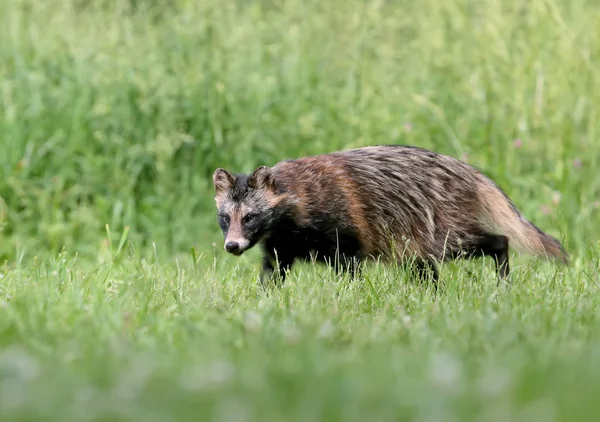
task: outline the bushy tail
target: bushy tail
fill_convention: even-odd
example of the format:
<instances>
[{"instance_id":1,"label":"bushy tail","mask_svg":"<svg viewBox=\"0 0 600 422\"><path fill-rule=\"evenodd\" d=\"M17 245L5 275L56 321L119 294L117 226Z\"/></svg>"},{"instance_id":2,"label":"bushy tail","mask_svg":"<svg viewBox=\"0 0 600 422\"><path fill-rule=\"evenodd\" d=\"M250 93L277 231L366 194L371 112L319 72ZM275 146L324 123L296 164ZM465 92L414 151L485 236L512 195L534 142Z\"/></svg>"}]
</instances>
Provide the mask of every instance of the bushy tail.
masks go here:
<instances>
[{"instance_id":1,"label":"bushy tail","mask_svg":"<svg viewBox=\"0 0 600 422\"><path fill-rule=\"evenodd\" d=\"M519 251L537 256L559 260L565 264L569 264L569 255L557 239L545 233L525 218L521 214L507 196L489 180L485 179L478 184L478 190L483 212L483 223L494 233L503 235L509 238L509 244Z\"/></svg>"}]
</instances>

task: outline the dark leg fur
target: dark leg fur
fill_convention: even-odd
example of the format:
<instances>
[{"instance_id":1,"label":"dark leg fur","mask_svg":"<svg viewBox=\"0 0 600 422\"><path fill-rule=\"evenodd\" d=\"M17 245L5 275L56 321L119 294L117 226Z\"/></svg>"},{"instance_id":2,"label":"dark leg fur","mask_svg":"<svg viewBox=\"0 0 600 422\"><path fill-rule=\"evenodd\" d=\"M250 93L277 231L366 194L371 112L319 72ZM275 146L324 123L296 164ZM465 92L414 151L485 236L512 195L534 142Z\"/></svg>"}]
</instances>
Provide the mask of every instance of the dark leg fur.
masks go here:
<instances>
[{"instance_id":1,"label":"dark leg fur","mask_svg":"<svg viewBox=\"0 0 600 422\"><path fill-rule=\"evenodd\" d=\"M436 290L437 290L438 286L439 273L436 265L432 260L417 259L414 265L417 275L420 280L426 280L429 272L431 276L431 280L433 283Z\"/></svg>"},{"instance_id":2,"label":"dark leg fur","mask_svg":"<svg viewBox=\"0 0 600 422\"><path fill-rule=\"evenodd\" d=\"M496 271L499 281L502 281L507 278L510 272L509 257L509 241L507 237L502 235L485 235L480 242L468 255L469 258L472 258L485 256L489 256L493 258L496 266Z\"/></svg>"},{"instance_id":3,"label":"dark leg fur","mask_svg":"<svg viewBox=\"0 0 600 422\"><path fill-rule=\"evenodd\" d=\"M495 248L490 251L493 258L496 264L496 270L499 280L502 281L510 274L508 238L504 236L497 236L495 243Z\"/></svg>"},{"instance_id":4,"label":"dark leg fur","mask_svg":"<svg viewBox=\"0 0 600 422\"><path fill-rule=\"evenodd\" d=\"M265 254L262 258L262 265L260 277L260 282L263 287L264 287L266 283L270 280L274 272L274 267L272 263L271 264L271 259Z\"/></svg>"},{"instance_id":5,"label":"dark leg fur","mask_svg":"<svg viewBox=\"0 0 600 422\"><path fill-rule=\"evenodd\" d=\"M510 268L509 267L508 244L508 238L502 235L491 235L486 238L486 240L480 247L483 255L493 257L496 267L496 271L499 281L503 281L508 276Z\"/></svg>"},{"instance_id":6,"label":"dark leg fur","mask_svg":"<svg viewBox=\"0 0 600 422\"><path fill-rule=\"evenodd\" d=\"M260 277L261 286L262 284L264 288L270 280L274 281L277 286L282 286L286 278L286 274L291 268L293 260L289 259L279 259L278 261L273 257L265 253L262 258L262 269ZM275 264L278 268L277 275L275 272Z\"/></svg>"},{"instance_id":7,"label":"dark leg fur","mask_svg":"<svg viewBox=\"0 0 600 422\"><path fill-rule=\"evenodd\" d=\"M356 256L352 256L348 257L344 256L340 260L336 259L333 266L335 271L337 274L348 273L351 282L360 274L360 259Z\"/></svg>"}]
</instances>

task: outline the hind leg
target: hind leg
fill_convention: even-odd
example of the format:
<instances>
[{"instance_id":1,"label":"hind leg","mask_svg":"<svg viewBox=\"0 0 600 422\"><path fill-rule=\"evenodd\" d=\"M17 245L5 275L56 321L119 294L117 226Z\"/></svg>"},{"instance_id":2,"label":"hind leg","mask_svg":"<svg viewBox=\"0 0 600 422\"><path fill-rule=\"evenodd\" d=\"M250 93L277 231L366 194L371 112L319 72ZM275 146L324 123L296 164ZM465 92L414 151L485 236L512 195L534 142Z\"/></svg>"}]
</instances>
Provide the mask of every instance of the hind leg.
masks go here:
<instances>
[{"instance_id":1,"label":"hind leg","mask_svg":"<svg viewBox=\"0 0 600 422\"><path fill-rule=\"evenodd\" d=\"M501 281L505 280L508 276L510 272L509 257L509 253L508 238L504 236L497 236L495 244L495 248L492 252L492 257L494 258L496 265L496 270L499 280Z\"/></svg>"},{"instance_id":2,"label":"hind leg","mask_svg":"<svg viewBox=\"0 0 600 422\"><path fill-rule=\"evenodd\" d=\"M433 261L426 259L422 259L418 258L415 262L414 266L417 273L418 278L421 280L426 280L428 273L431 275L431 280L433 283L436 290L438 289L438 285L439 273L436 265Z\"/></svg>"},{"instance_id":3,"label":"hind leg","mask_svg":"<svg viewBox=\"0 0 600 422\"><path fill-rule=\"evenodd\" d=\"M504 281L508 276L510 272L509 257L509 241L507 237L502 235L486 235L471 253L471 257L480 256L491 256L494 260L498 281Z\"/></svg>"}]
</instances>

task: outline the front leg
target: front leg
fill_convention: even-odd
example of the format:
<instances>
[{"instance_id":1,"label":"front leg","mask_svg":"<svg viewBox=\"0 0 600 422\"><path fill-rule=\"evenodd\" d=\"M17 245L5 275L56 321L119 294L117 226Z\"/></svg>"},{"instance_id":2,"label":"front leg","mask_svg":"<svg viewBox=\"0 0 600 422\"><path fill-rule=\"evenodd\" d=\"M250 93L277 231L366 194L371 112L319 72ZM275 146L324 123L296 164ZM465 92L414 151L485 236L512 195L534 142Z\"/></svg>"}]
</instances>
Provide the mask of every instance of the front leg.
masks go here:
<instances>
[{"instance_id":1,"label":"front leg","mask_svg":"<svg viewBox=\"0 0 600 422\"><path fill-rule=\"evenodd\" d=\"M349 275L349 280L353 281L360 276L361 271L360 262L360 256L345 256L340 260L336 260L334 264L334 269L336 274L340 275L345 273Z\"/></svg>"},{"instance_id":2,"label":"front leg","mask_svg":"<svg viewBox=\"0 0 600 422\"><path fill-rule=\"evenodd\" d=\"M414 268L420 281L423 281L427 279L428 273L431 277L431 280L433 283L434 288L437 292L438 288L439 272L437 266L433 260L427 259L422 259L418 258L414 264Z\"/></svg>"},{"instance_id":3,"label":"front leg","mask_svg":"<svg viewBox=\"0 0 600 422\"><path fill-rule=\"evenodd\" d=\"M260 280L261 285L265 287L270 281L274 281L276 286L281 287L285 280L286 274L291 268L294 259L277 259L271 254L265 251L263 254ZM275 267L277 267L277 271L275 271Z\"/></svg>"}]
</instances>

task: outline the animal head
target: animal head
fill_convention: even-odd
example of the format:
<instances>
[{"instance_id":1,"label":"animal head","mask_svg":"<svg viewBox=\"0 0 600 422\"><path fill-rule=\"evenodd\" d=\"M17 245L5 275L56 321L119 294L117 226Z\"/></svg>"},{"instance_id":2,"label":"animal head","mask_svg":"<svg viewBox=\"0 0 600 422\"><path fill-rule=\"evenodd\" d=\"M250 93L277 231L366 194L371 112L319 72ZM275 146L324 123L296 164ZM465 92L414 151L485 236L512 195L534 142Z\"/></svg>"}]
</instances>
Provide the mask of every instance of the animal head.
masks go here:
<instances>
[{"instance_id":1,"label":"animal head","mask_svg":"<svg viewBox=\"0 0 600 422\"><path fill-rule=\"evenodd\" d=\"M268 230L273 219L274 209L278 202L278 197L276 193L275 182L272 170L265 166L261 166L249 175L245 174L234 175L221 168L216 169L213 175L213 181L215 192L215 199L218 212L218 221L224 236L224 247L226 251L234 255L238 256L258 243L263 236Z\"/></svg>"}]
</instances>

